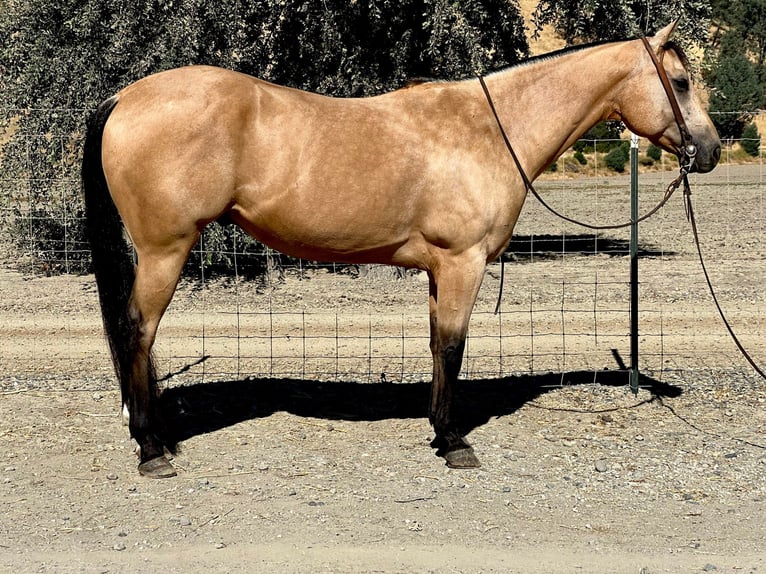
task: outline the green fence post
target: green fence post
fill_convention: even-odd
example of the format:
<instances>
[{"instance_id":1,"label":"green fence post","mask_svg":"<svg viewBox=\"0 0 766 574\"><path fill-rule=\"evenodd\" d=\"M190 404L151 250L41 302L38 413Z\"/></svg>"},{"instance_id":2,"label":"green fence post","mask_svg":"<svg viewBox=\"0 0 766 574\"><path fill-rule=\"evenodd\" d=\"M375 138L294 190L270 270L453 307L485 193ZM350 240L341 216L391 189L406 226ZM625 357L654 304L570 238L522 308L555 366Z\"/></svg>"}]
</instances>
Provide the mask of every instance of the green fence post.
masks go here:
<instances>
[{"instance_id":1,"label":"green fence post","mask_svg":"<svg viewBox=\"0 0 766 574\"><path fill-rule=\"evenodd\" d=\"M631 225L630 244L630 366L629 377L630 387L634 394L638 394L639 382L639 350L638 327L638 227L638 215L638 136L631 133L630 162L631 200L631 220L635 222Z\"/></svg>"}]
</instances>

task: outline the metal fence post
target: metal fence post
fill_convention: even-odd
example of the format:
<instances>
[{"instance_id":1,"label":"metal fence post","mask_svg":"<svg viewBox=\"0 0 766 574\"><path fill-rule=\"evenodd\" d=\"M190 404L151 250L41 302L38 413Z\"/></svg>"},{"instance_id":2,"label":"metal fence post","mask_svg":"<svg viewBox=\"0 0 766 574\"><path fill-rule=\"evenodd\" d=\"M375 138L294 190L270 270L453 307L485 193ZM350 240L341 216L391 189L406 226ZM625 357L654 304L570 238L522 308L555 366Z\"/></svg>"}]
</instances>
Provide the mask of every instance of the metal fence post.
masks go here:
<instances>
[{"instance_id":1,"label":"metal fence post","mask_svg":"<svg viewBox=\"0 0 766 574\"><path fill-rule=\"evenodd\" d=\"M631 133L630 159L631 203L631 220L635 222L631 225L630 244L630 368L629 375L630 387L634 394L638 394L639 378L639 350L638 327L638 227L638 215L638 136Z\"/></svg>"}]
</instances>

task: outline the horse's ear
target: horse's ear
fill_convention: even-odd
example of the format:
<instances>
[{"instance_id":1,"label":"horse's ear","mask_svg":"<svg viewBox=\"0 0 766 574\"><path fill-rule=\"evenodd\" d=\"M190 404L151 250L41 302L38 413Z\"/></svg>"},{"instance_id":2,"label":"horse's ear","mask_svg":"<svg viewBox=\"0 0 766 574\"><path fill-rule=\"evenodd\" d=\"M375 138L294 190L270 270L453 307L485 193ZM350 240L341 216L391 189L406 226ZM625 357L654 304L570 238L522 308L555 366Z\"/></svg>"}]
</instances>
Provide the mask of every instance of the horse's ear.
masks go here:
<instances>
[{"instance_id":1,"label":"horse's ear","mask_svg":"<svg viewBox=\"0 0 766 574\"><path fill-rule=\"evenodd\" d=\"M669 41L677 25L679 20L677 19L657 32L654 37L649 39L651 45L658 54Z\"/></svg>"}]
</instances>

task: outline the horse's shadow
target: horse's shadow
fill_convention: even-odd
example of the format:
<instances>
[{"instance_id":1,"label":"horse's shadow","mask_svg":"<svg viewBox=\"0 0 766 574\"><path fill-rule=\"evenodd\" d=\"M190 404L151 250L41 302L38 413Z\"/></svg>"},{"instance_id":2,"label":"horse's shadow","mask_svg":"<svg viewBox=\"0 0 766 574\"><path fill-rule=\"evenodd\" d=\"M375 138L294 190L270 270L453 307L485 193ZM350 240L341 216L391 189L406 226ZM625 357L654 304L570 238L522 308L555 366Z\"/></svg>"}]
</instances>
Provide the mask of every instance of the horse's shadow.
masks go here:
<instances>
[{"instance_id":1,"label":"horse's shadow","mask_svg":"<svg viewBox=\"0 0 766 574\"><path fill-rule=\"evenodd\" d=\"M160 406L165 425L165 438L168 444L175 445L192 437L216 431L244 421L267 417L276 412L286 412L301 416L332 420L367 421L426 418L430 389L430 383L374 383L328 382L293 379L246 379L167 388L161 395ZM561 386L597 383L606 386L624 386L627 394L628 375L623 371L557 373L462 381L454 389L459 428L466 434L494 418L512 414L528 402ZM673 397L681 395L681 388L641 375L639 384L655 396Z\"/></svg>"}]
</instances>

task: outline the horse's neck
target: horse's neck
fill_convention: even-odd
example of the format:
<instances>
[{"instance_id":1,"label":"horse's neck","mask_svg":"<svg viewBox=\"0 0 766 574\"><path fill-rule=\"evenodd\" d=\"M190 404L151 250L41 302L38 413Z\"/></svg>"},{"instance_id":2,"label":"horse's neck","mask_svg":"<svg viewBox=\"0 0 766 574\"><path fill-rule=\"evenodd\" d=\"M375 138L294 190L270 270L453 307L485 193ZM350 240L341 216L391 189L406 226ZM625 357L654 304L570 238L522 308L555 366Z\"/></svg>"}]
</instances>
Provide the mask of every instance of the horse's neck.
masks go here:
<instances>
[{"instance_id":1,"label":"horse's neck","mask_svg":"<svg viewBox=\"0 0 766 574\"><path fill-rule=\"evenodd\" d=\"M618 45L605 45L575 52L531 64L511 68L487 78L488 86L507 134L529 178L533 179L595 124L616 112L616 87L630 71L620 67L608 51L617 49Z\"/></svg>"}]
</instances>

